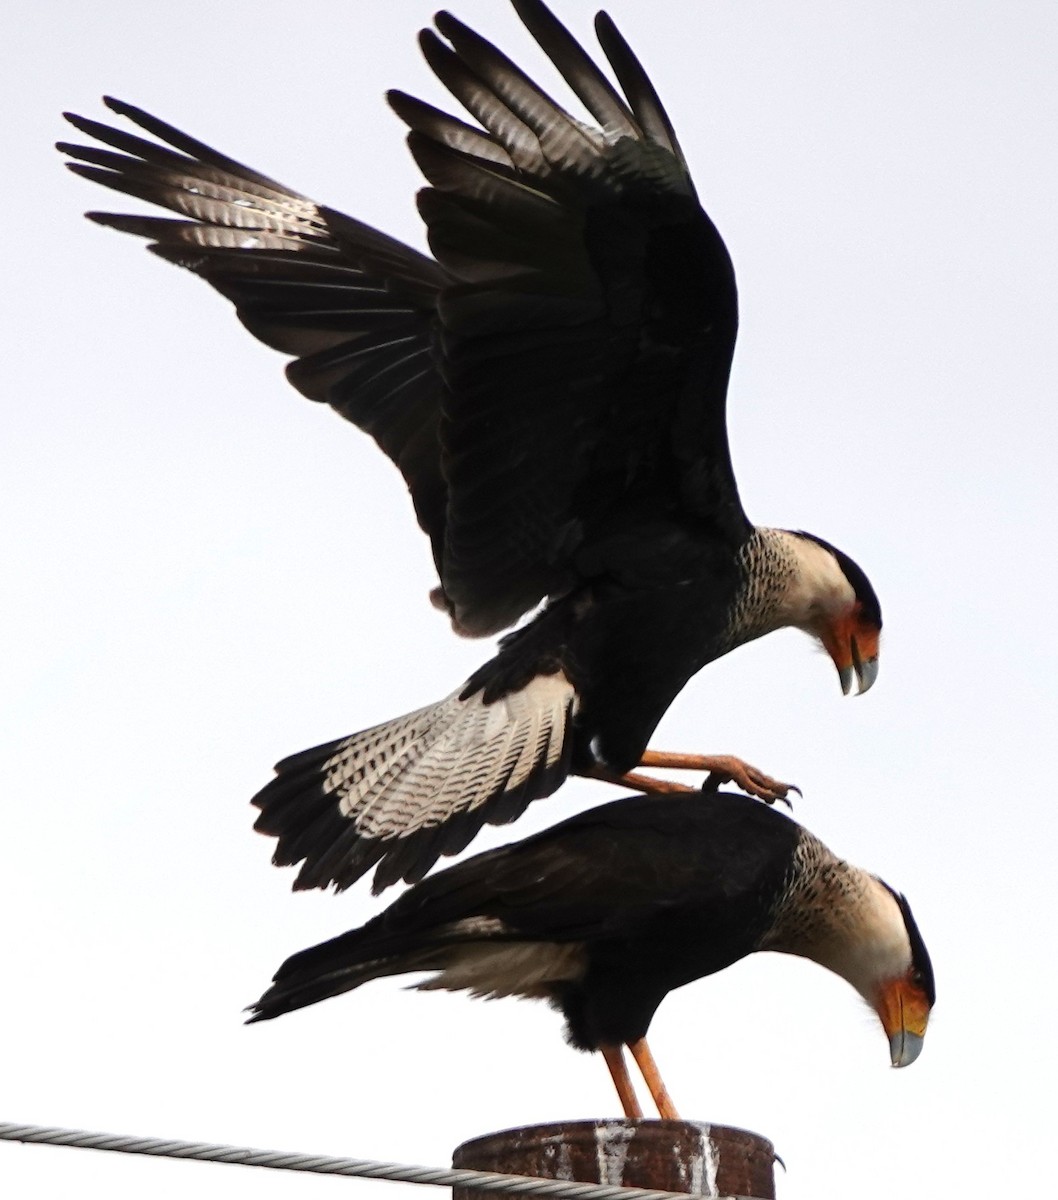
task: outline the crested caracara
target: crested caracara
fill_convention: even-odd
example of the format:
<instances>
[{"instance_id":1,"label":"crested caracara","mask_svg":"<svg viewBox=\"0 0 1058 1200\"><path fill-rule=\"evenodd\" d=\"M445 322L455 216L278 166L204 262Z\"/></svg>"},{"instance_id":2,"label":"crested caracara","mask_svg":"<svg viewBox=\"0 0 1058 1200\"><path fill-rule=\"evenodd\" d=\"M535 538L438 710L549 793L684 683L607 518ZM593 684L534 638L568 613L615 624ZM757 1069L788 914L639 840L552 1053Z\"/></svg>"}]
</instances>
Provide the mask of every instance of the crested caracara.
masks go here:
<instances>
[{"instance_id":1,"label":"crested caracara","mask_svg":"<svg viewBox=\"0 0 1058 1200\"><path fill-rule=\"evenodd\" d=\"M440 577L432 597L462 635L494 636L543 603L535 617L502 640L497 654L438 703L280 761L276 778L255 797L258 829L277 838L276 864L303 863L295 887L348 886L375 865L374 888L422 877L439 856L462 850L484 823L507 823L573 773L617 780L642 765L710 769L763 799L784 797L788 786L731 757L673 755L646 749L657 722L693 674L739 645L786 626L817 638L837 667L843 691L868 689L876 678L882 612L870 581L848 556L814 534L753 525L742 507L729 453L724 405L738 322L734 268L719 233L700 205L675 133L640 63L605 13L595 25L616 86L539 0L514 0L514 8L597 125L574 118L487 41L445 12L420 39L428 62L474 125L397 91L388 100L410 129L409 146L428 181L418 198L433 258L289 189L127 103L106 101L150 138L70 115L96 145L59 144L75 173L178 214L177 219L93 212L93 220L148 239L155 253L200 275L234 303L241 321L261 340L295 359L286 368L293 386L365 430L400 469Z\"/></svg>"},{"instance_id":2,"label":"crested caracara","mask_svg":"<svg viewBox=\"0 0 1058 1200\"><path fill-rule=\"evenodd\" d=\"M935 995L931 963L906 899L882 881L836 856L814 836L785 815L743 795L723 793L665 797L636 795L590 810L526 840L475 856L418 883L364 926L288 958L252 1011L251 1021L266 1020L358 987L369 980L412 972L434 972L418 989L465 989L481 997L515 996L546 999L565 1016L568 1041L578 1049L603 1052L628 1117L642 1116L623 1059L623 1047L630 1047L663 1117L678 1116L644 1040L655 1011L669 991L720 970L761 949L813 959L848 981L877 1014L889 1042L892 1066L906 1066L918 1057Z\"/></svg>"}]
</instances>

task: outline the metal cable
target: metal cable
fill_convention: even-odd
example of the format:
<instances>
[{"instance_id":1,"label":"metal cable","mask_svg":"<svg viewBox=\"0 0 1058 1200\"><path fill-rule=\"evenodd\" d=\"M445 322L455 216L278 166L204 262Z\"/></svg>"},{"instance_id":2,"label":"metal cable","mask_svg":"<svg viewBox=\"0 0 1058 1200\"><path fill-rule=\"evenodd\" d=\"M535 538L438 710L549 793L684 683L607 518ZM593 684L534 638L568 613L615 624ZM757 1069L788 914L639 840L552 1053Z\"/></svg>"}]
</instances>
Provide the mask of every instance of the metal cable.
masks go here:
<instances>
[{"instance_id":1,"label":"metal cable","mask_svg":"<svg viewBox=\"0 0 1058 1200\"><path fill-rule=\"evenodd\" d=\"M187 1159L319 1174L360 1177L435 1186L454 1187L553 1198L557 1200L688 1200L688 1194L640 1188L550 1180L526 1176L465 1170L443 1169L366 1160L263 1150L243 1147L99 1133L55 1127L0 1123L0 1140L53 1145L179 1159ZM741 1197L725 1197L720 1200L747 1200Z\"/></svg>"}]
</instances>

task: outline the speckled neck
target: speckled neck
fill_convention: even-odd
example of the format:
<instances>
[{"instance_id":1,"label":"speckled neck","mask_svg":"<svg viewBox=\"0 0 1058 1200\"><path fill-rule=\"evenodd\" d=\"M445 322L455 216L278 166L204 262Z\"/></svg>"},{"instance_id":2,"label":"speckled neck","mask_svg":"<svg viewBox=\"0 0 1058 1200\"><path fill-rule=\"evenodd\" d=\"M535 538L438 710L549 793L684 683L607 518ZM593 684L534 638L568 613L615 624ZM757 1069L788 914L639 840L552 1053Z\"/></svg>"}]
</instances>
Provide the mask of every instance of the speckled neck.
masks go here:
<instances>
[{"instance_id":1,"label":"speckled neck","mask_svg":"<svg viewBox=\"0 0 1058 1200\"><path fill-rule=\"evenodd\" d=\"M789 535L780 530L758 527L739 550L738 566L742 576L742 585L730 610L727 633L731 649L783 626L783 602L797 569L797 557Z\"/></svg>"},{"instance_id":2,"label":"speckled neck","mask_svg":"<svg viewBox=\"0 0 1058 1200\"><path fill-rule=\"evenodd\" d=\"M786 530L758 526L739 550L738 563L743 582L730 610L726 635L729 649L778 629L792 626L814 633L821 616L841 606L851 604L855 599L852 588L833 553L811 538Z\"/></svg>"},{"instance_id":3,"label":"speckled neck","mask_svg":"<svg viewBox=\"0 0 1058 1200\"><path fill-rule=\"evenodd\" d=\"M783 952L811 959L846 979L866 998L870 999L879 980L905 972L911 965L910 942L898 902L879 879L839 858L805 830L793 857L788 887L777 905L775 923L759 949Z\"/></svg>"}]
</instances>

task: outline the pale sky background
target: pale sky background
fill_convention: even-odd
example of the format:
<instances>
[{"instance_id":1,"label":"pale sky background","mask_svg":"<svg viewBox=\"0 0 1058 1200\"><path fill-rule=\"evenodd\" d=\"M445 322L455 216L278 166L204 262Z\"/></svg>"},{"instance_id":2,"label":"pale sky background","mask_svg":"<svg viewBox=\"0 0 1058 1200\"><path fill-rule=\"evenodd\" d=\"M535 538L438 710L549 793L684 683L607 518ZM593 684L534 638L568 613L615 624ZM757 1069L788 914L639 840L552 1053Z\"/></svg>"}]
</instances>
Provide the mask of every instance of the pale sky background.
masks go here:
<instances>
[{"instance_id":1,"label":"pale sky background","mask_svg":"<svg viewBox=\"0 0 1058 1200\"><path fill-rule=\"evenodd\" d=\"M280 757L442 697L492 652L490 644L459 642L426 603L432 564L397 473L367 438L284 383L281 357L256 343L208 287L79 214L125 203L61 169L62 108L107 120L102 92L132 101L292 186L421 246L412 197L419 179L381 94L391 85L441 101L414 41L430 3L101 3L10 4L4 33L5 211L2 654L4 666L0 1119L442 1165L462 1139L520 1124L615 1115L619 1106L601 1060L571 1052L546 1006L411 993L392 980L262 1026L244 1028L241 1013L288 954L360 923L380 908L364 881L349 894L291 894L247 803ZM877 585L886 620L880 680L869 696L843 700L833 668L800 634L775 634L705 669L679 698L653 741L660 748L738 753L805 789L794 814L828 844L908 893L934 959L940 999L921 1060L895 1073L879 1026L846 984L810 963L764 955L672 995L657 1014L651 1040L682 1114L764 1133L787 1161L781 1200L982 1195L1053 1174L1055 847L1054 718L1058 669L1055 628L1058 7L1049 2L700 0L665 4L616 0L608 7L652 74L738 271L743 316L729 410L743 501L754 520L815 531L853 554ZM1 1144L0 1191L13 1196L212 1197L411 1196L410 1188ZM500 0L459 0L453 10L566 96ZM617 793L575 781L511 828L489 831L472 850L512 840ZM557 11L590 44L592 4L563 0Z\"/></svg>"}]
</instances>

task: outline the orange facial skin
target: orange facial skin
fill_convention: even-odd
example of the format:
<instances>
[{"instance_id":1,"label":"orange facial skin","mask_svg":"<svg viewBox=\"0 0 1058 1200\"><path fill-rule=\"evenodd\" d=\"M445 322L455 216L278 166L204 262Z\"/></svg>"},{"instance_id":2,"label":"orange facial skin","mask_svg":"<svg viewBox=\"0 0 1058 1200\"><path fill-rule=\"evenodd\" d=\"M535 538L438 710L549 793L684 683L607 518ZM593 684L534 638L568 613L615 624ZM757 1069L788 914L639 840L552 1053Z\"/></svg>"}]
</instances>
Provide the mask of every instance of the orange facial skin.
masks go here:
<instances>
[{"instance_id":1,"label":"orange facial skin","mask_svg":"<svg viewBox=\"0 0 1058 1200\"><path fill-rule=\"evenodd\" d=\"M908 1065L920 1055L930 1013L930 1002L913 969L905 975L891 980L882 986L877 997L875 1008L889 1041L892 1065L899 1068Z\"/></svg>"},{"instance_id":2,"label":"orange facial skin","mask_svg":"<svg viewBox=\"0 0 1058 1200\"><path fill-rule=\"evenodd\" d=\"M880 634L879 628L863 616L862 607L858 602L820 631L820 640L833 661L838 671L843 693L847 695L856 680L858 693L867 692L877 678Z\"/></svg>"}]
</instances>

